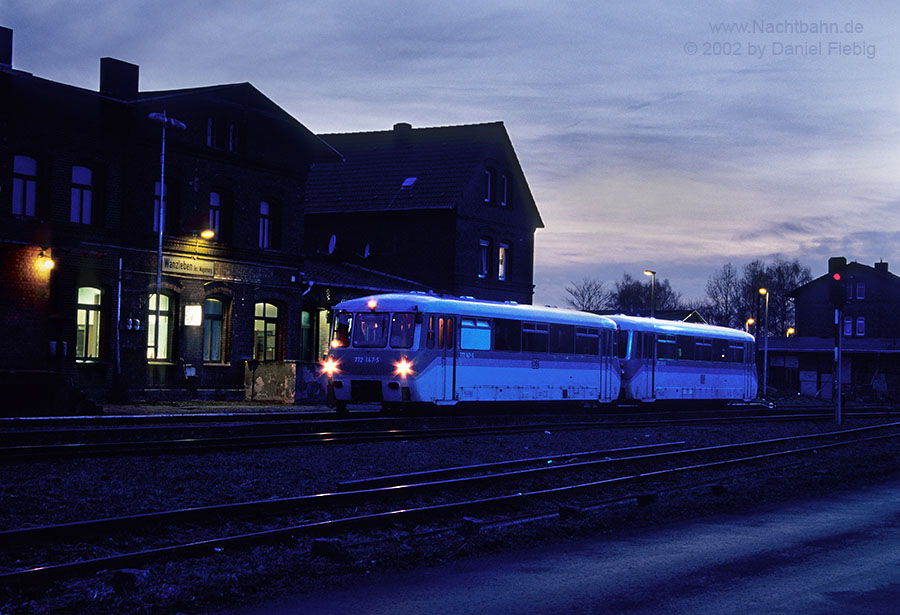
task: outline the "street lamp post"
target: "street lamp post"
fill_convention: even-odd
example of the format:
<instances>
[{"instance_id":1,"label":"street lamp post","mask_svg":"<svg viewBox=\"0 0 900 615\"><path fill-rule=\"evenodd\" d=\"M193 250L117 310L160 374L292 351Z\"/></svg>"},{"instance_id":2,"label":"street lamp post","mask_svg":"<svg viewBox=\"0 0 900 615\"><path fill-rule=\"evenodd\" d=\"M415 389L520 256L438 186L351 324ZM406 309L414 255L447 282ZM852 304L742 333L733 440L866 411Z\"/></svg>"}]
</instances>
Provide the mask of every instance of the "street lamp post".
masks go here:
<instances>
[{"instance_id":1,"label":"street lamp post","mask_svg":"<svg viewBox=\"0 0 900 615\"><path fill-rule=\"evenodd\" d=\"M764 359L763 382L763 397L765 400L767 387L768 347L768 314L769 294L766 288L759 288L759 294L765 296L765 309L764 332Z\"/></svg>"},{"instance_id":2,"label":"street lamp post","mask_svg":"<svg viewBox=\"0 0 900 615\"><path fill-rule=\"evenodd\" d=\"M160 199L157 219L158 233L156 294L153 351L153 359L159 359L159 331L160 321L162 253L164 211L166 195L165 182L166 127L169 126L183 130L187 129L186 125L178 120L167 116L165 109L162 113L151 112L148 116L151 120L162 123L162 141L160 163Z\"/></svg>"},{"instance_id":3,"label":"street lamp post","mask_svg":"<svg viewBox=\"0 0 900 615\"><path fill-rule=\"evenodd\" d=\"M651 270L647 269L642 273L651 277L651 297L650 316L652 319L655 315L655 283L656 271Z\"/></svg>"}]
</instances>

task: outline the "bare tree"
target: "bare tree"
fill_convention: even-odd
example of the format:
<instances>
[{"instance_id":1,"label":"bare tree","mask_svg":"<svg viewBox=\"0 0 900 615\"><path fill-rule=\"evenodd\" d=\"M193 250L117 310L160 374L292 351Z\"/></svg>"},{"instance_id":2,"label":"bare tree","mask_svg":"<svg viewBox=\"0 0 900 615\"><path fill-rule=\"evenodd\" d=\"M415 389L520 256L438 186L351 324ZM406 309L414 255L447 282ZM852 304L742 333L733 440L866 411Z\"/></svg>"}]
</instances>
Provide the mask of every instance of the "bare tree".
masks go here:
<instances>
[{"instance_id":1,"label":"bare tree","mask_svg":"<svg viewBox=\"0 0 900 615\"><path fill-rule=\"evenodd\" d=\"M568 295L564 299L565 304L570 307L582 311L599 311L607 308L609 294L605 289L604 282L598 280L585 277L579 282L574 282L565 288Z\"/></svg>"},{"instance_id":2,"label":"bare tree","mask_svg":"<svg viewBox=\"0 0 900 615\"><path fill-rule=\"evenodd\" d=\"M722 268L707 280L706 288L708 301L705 307L705 318L711 324L735 328L742 328L745 321L740 312L741 300L741 281L733 264L727 262Z\"/></svg>"},{"instance_id":3,"label":"bare tree","mask_svg":"<svg viewBox=\"0 0 900 615\"><path fill-rule=\"evenodd\" d=\"M616 287L610 298L610 308L628 314L649 314L651 310L651 301L655 301L655 311L684 309L681 295L672 289L668 279L656 280L654 289L652 279L646 282L633 278L629 273L624 273L621 281L616 282Z\"/></svg>"},{"instance_id":4,"label":"bare tree","mask_svg":"<svg viewBox=\"0 0 900 615\"><path fill-rule=\"evenodd\" d=\"M759 259L744 265L742 277L738 278L736 269L729 263L707 280L707 294L708 302L705 307L707 318L711 323L743 329L747 319L752 318L757 322L755 331L762 335L766 323L766 297L758 291L764 287L768 294L768 335L782 336L794 322L794 305L788 293L812 279L809 269L800 265L798 260L788 261L779 256L770 265Z\"/></svg>"}]
</instances>

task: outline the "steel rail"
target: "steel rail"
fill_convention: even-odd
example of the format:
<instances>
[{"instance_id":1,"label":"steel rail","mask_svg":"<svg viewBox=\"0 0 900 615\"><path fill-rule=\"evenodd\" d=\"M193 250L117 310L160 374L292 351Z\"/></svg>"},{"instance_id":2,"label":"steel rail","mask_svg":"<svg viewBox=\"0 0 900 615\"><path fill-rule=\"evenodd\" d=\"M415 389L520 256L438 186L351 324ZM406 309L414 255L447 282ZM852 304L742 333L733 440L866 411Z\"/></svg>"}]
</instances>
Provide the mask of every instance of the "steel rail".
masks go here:
<instances>
[{"instance_id":1,"label":"steel rail","mask_svg":"<svg viewBox=\"0 0 900 615\"><path fill-rule=\"evenodd\" d=\"M715 452L722 452L783 443L831 437L900 426L900 422L818 434L808 434L765 440L636 455L553 465L457 478L432 479L427 471L420 475L430 479L423 482L415 482L417 473L374 478L384 483L377 487L274 499L205 506L181 509L17 529L0 532L0 544L10 545L51 539L67 535L95 533L125 529L135 526L145 526L150 523L174 523L214 517L306 511L318 508L357 504L388 496L395 498L411 496L452 486L486 484L533 475L569 472L609 465L649 461ZM471 466L472 472L484 468L490 469L493 464ZM650 445L650 449L667 444Z\"/></svg>"},{"instance_id":2,"label":"steel rail","mask_svg":"<svg viewBox=\"0 0 900 615\"><path fill-rule=\"evenodd\" d=\"M800 449L772 452L717 461L652 471L557 487L407 509L402 509L317 522L157 548L137 552L56 565L39 567L0 574L0 586L35 586L63 578L88 575L104 570L139 565L163 556L187 557L208 554L216 549L239 548L302 536L326 536L349 530L369 529L422 520L432 521L448 513L466 513L510 503L527 502L617 485L622 485L640 480L778 458L782 458L861 443L900 437L899 433L872 436ZM627 498L617 498L616 501L638 497L634 493Z\"/></svg>"}]
</instances>

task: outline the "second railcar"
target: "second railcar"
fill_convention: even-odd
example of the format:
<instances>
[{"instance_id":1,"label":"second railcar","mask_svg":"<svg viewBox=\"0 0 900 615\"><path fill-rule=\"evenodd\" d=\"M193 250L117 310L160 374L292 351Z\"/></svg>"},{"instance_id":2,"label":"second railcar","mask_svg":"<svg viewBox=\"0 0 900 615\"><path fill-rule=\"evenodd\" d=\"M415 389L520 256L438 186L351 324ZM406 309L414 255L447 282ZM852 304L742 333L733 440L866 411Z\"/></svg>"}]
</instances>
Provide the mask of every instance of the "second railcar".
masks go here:
<instances>
[{"instance_id":1,"label":"second railcar","mask_svg":"<svg viewBox=\"0 0 900 615\"><path fill-rule=\"evenodd\" d=\"M331 353L324 365L335 400L340 408L350 402L381 402L392 405L408 403L455 404L459 402L511 402L575 400L608 403L617 397L620 390L620 371L615 350L617 325L609 318L577 311L468 299L452 299L429 294L405 293L370 296L343 302L334 307Z\"/></svg>"},{"instance_id":2,"label":"second railcar","mask_svg":"<svg viewBox=\"0 0 900 615\"><path fill-rule=\"evenodd\" d=\"M619 329L618 351L622 370L622 400L649 402L657 400L694 400L749 401L756 398L758 384L754 353L754 338L745 332L717 326L617 315L611 317Z\"/></svg>"}]
</instances>

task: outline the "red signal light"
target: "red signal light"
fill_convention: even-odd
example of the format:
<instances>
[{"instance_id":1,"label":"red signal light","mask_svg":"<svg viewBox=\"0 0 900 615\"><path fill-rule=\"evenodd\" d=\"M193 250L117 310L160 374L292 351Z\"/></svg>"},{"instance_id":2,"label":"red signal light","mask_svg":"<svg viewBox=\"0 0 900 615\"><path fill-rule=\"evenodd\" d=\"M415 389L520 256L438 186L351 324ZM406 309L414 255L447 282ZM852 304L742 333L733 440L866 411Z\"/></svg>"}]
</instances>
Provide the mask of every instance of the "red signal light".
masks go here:
<instances>
[{"instance_id":1,"label":"red signal light","mask_svg":"<svg viewBox=\"0 0 900 615\"><path fill-rule=\"evenodd\" d=\"M834 273L833 276L832 276L835 281L839 281L841 280L841 276L840 273Z\"/></svg>"}]
</instances>

